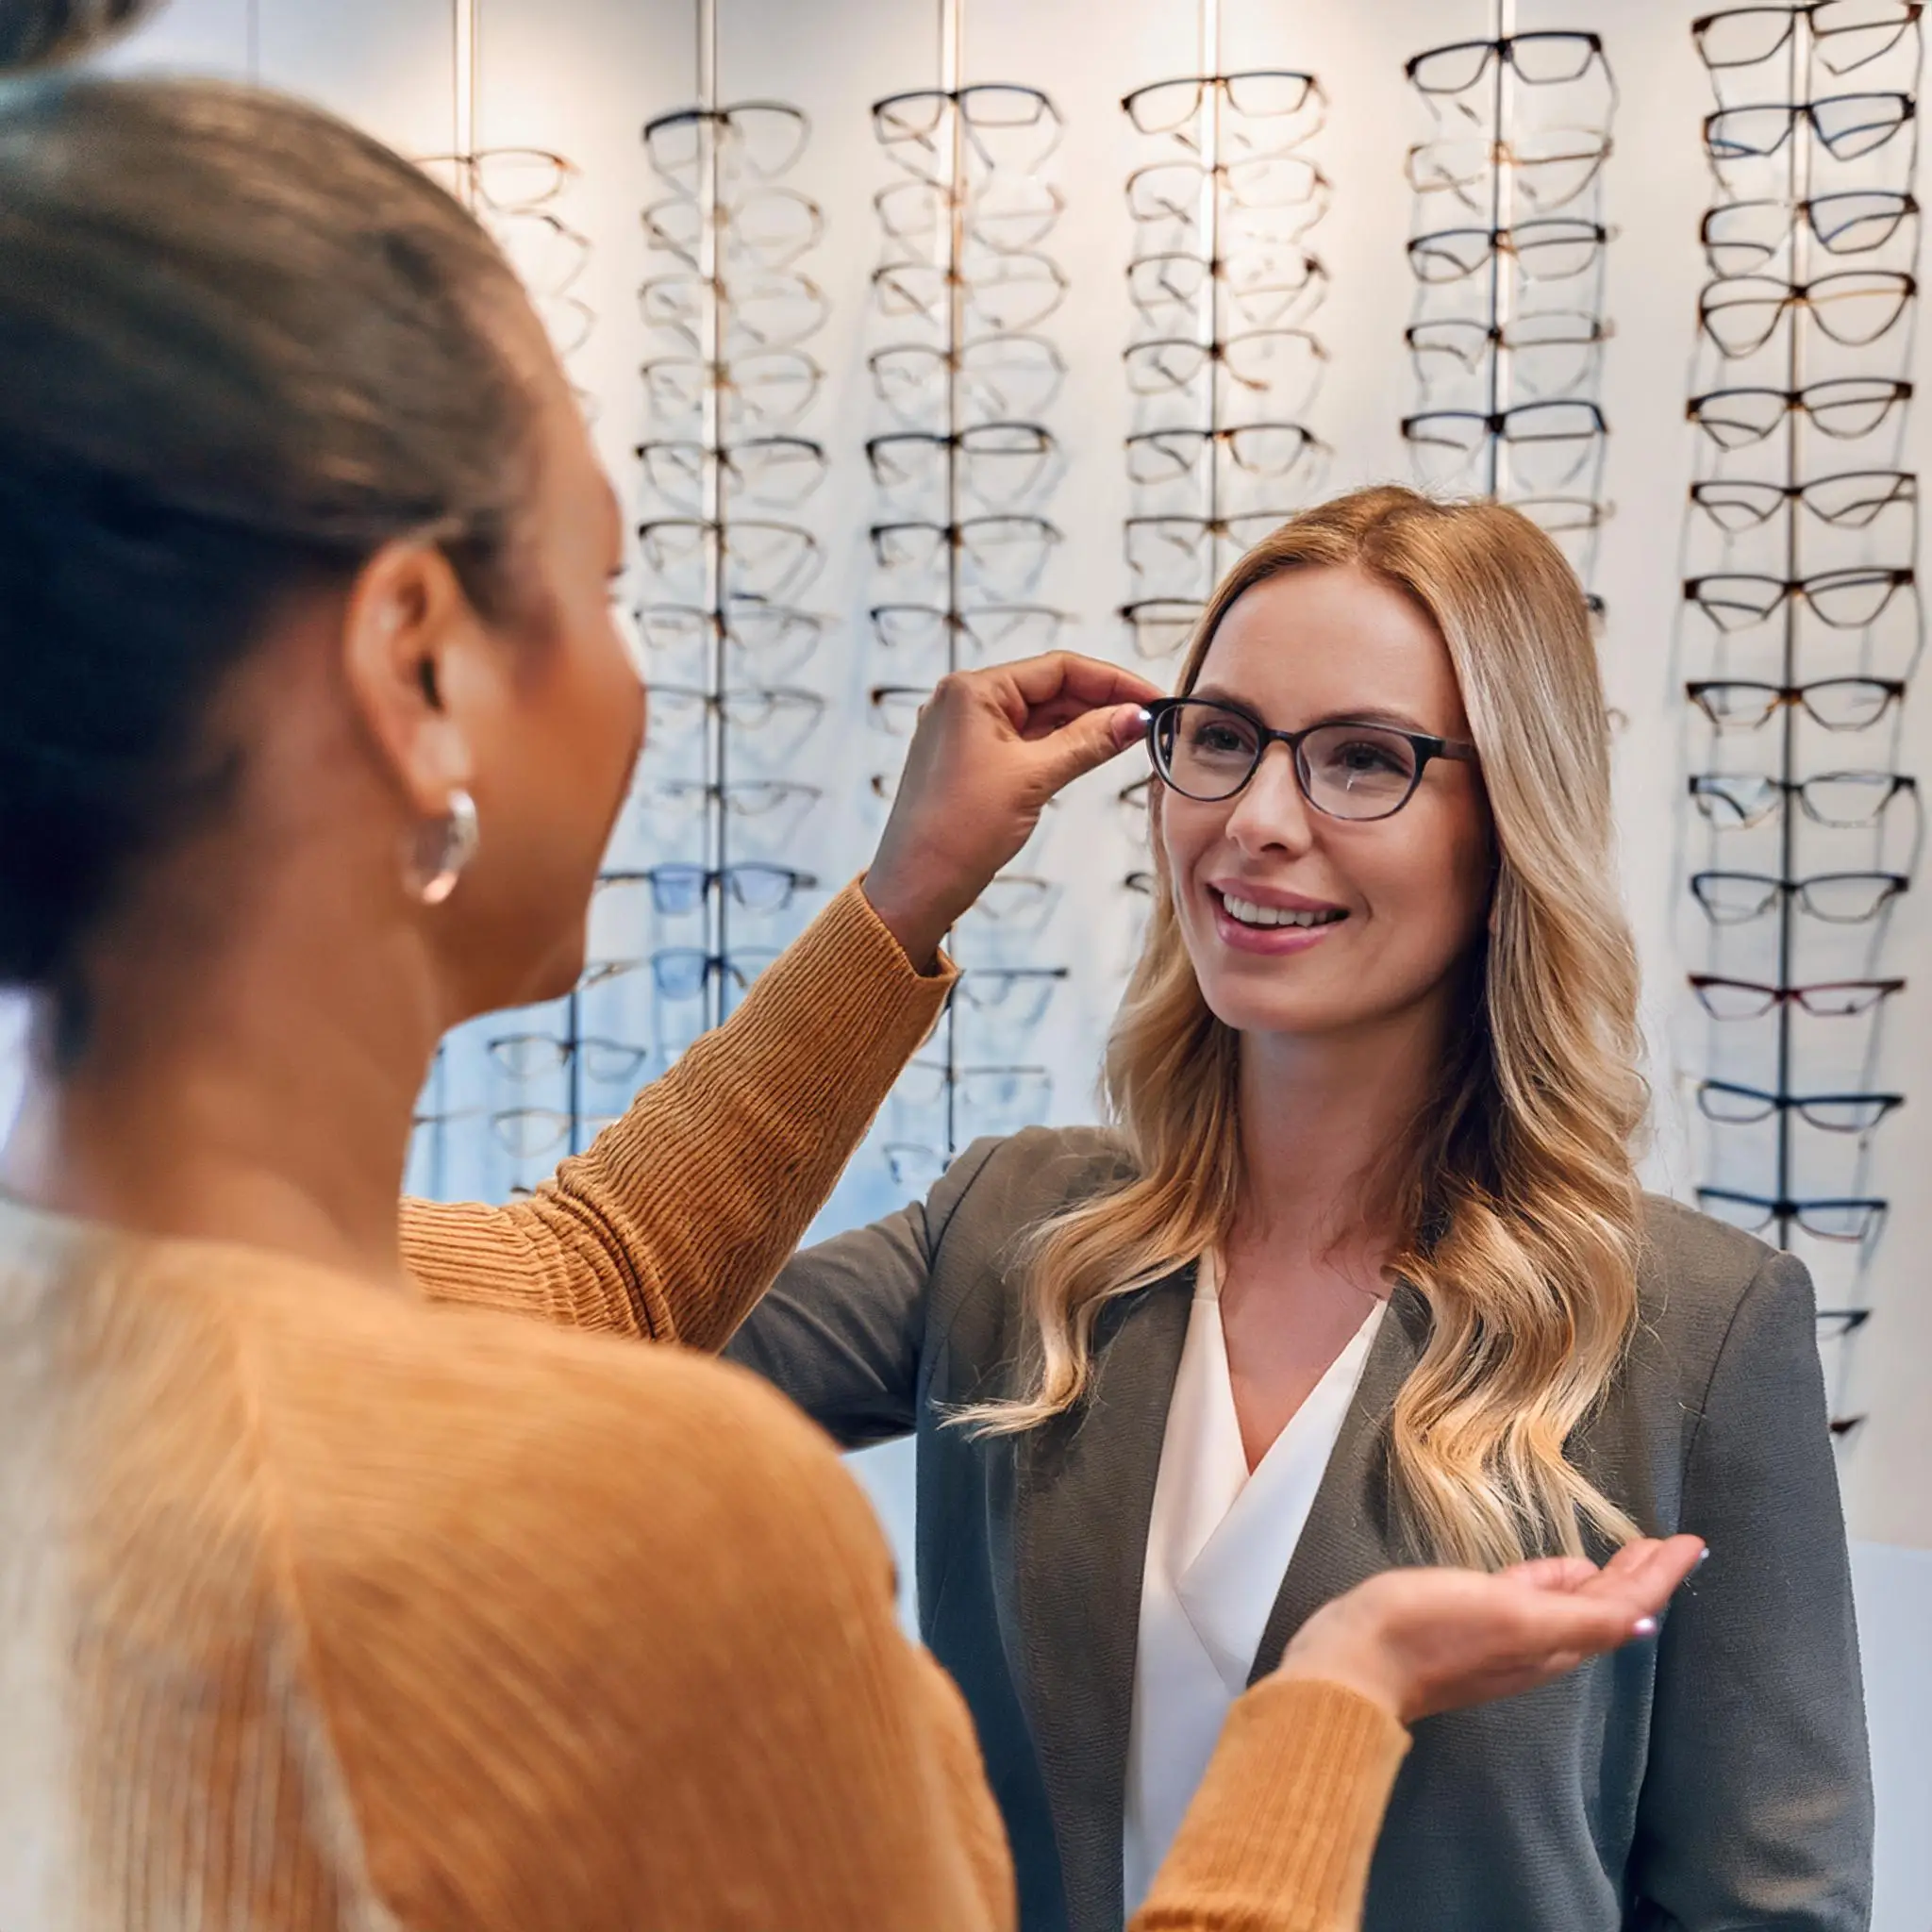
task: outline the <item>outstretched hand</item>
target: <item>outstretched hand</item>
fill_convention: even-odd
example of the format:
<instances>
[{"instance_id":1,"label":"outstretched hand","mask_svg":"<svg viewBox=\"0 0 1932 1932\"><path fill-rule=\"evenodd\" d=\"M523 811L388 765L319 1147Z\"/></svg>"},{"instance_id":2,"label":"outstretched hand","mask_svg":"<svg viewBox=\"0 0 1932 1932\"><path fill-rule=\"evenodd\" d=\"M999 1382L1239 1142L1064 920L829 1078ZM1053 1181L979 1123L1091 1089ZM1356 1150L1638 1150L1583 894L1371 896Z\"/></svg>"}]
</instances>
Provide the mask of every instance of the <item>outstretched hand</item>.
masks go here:
<instances>
[{"instance_id":1,"label":"outstretched hand","mask_svg":"<svg viewBox=\"0 0 1932 1932\"><path fill-rule=\"evenodd\" d=\"M923 709L884 833L863 883L866 896L918 966L927 966L947 931L1027 841L1048 799L1074 778L1097 767L1136 741L1145 727L1139 708L1163 695L1158 687L1124 668L1061 652L941 678Z\"/></svg>"},{"instance_id":2,"label":"outstretched hand","mask_svg":"<svg viewBox=\"0 0 1932 1932\"><path fill-rule=\"evenodd\" d=\"M1406 1723L1438 1712L1515 1694L1564 1674L1586 1659L1654 1632L1667 1601L1706 1553L1700 1538L1681 1534L1664 1541L1633 1541L1601 1569L1581 1558L1551 1558L1519 1565L1495 1574L1451 1569L1401 1569L1381 1574L1330 1603L1309 1619L1287 1649L1280 1674L1341 1682L1377 1702Z\"/></svg>"}]
</instances>

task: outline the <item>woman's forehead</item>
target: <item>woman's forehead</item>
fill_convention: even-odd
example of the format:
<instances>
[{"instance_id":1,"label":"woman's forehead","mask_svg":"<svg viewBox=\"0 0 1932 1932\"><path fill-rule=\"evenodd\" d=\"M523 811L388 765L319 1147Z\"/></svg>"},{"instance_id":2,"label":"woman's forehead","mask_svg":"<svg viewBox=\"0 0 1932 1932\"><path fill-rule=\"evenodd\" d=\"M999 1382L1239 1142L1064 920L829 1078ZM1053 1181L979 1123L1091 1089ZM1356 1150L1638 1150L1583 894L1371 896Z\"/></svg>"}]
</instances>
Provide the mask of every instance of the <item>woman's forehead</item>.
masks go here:
<instances>
[{"instance_id":1,"label":"woman's forehead","mask_svg":"<svg viewBox=\"0 0 1932 1932\"><path fill-rule=\"evenodd\" d=\"M1408 594L1361 571L1344 565L1289 570L1251 587L1234 602L1217 628L1195 681L1240 692L1266 712L1280 708L1339 715L1353 707L1381 709L1391 707L1441 721L1433 728L1457 732L1463 724L1461 697L1447 648L1431 619Z\"/></svg>"}]
</instances>

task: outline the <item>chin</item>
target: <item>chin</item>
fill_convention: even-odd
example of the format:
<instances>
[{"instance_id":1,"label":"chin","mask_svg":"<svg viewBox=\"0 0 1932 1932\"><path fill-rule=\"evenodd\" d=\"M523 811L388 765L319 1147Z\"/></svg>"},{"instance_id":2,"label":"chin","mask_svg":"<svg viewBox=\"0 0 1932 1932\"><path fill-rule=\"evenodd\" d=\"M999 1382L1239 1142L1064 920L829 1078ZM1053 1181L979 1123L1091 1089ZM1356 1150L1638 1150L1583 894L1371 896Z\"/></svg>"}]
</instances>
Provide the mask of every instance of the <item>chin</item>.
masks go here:
<instances>
[{"instance_id":1,"label":"chin","mask_svg":"<svg viewBox=\"0 0 1932 1932\"><path fill-rule=\"evenodd\" d=\"M514 1001L506 1003L520 1006L542 1004L567 997L577 987L587 964L587 947L585 935L579 931L543 958L529 975L525 988Z\"/></svg>"},{"instance_id":2,"label":"chin","mask_svg":"<svg viewBox=\"0 0 1932 1932\"><path fill-rule=\"evenodd\" d=\"M1271 997L1251 990L1233 990L1223 988L1203 991L1207 1006L1222 1024L1237 1033L1313 1037L1343 1030L1358 1023L1371 1010L1359 1001L1342 1002L1319 998L1282 996Z\"/></svg>"}]
</instances>

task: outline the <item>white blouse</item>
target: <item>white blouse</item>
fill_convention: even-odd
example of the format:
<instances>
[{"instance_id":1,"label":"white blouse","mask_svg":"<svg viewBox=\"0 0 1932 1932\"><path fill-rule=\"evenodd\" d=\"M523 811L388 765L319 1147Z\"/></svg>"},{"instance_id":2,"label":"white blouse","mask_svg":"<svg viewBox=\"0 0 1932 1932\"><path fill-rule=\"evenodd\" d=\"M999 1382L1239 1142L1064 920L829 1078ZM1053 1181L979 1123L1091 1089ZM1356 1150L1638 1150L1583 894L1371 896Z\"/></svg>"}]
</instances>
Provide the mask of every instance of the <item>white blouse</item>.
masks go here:
<instances>
[{"instance_id":1,"label":"white blouse","mask_svg":"<svg viewBox=\"0 0 1932 1932\"><path fill-rule=\"evenodd\" d=\"M1302 1532L1386 1308L1379 1301L1253 1471L1248 1471L1232 1390L1218 1302L1219 1260L1204 1257L1164 1434L1145 1557L1130 1730L1124 1839L1124 1885L1128 1915L1141 1903L1208 1767L1230 1706L1244 1690L1268 1616Z\"/></svg>"}]
</instances>

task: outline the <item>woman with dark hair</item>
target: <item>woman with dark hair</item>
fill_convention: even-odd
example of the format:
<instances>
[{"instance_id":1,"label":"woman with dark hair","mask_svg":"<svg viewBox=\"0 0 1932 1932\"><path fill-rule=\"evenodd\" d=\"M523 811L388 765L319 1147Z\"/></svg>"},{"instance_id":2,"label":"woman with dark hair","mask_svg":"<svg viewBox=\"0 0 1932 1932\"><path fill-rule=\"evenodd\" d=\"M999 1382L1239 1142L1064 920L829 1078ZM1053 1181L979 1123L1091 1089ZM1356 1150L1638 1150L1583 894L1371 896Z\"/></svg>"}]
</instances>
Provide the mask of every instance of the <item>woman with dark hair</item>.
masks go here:
<instances>
[{"instance_id":1,"label":"woman with dark hair","mask_svg":"<svg viewBox=\"0 0 1932 1932\"><path fill-rule=\"evenodd\" d=\"M320 111L245 89L52 76L0 95L0 986L25 990L31 1016L28 1088L0 1167L0 1916L8 1928L703 1928L1011 1925L1012 1868L958 1694L896 1626L884 1543L826 1441L756 1380L679 1348L631 1348L425 1304L410 1265L661 1340L718 1344L794 1243L951 984L938 938L1022 841L1049 792L1122 744L1148 688L1109 667L1057 657L946 682L922 722L879 855L741 1008L584 1158L516 1208L421 1213L401 1254L395 1201L414 1098L437 1038L469 1015L565 992L582 969L589 891L642 734L643 696L607 609L623 531L563 377L508 270L469 216L396 156ZM1150 1928L1349 1926L1407 1720L1445 1704L1520 1690L1641 1632L1697 1552L1689 1540L1494 1578L1429 1571L1379 1579L1313 1620L1280 1671L1232 1715L1224 1749L1139 1923ZM0 0L0 66L62 54L122 7Z\"/></svg>"}]
</instances>

